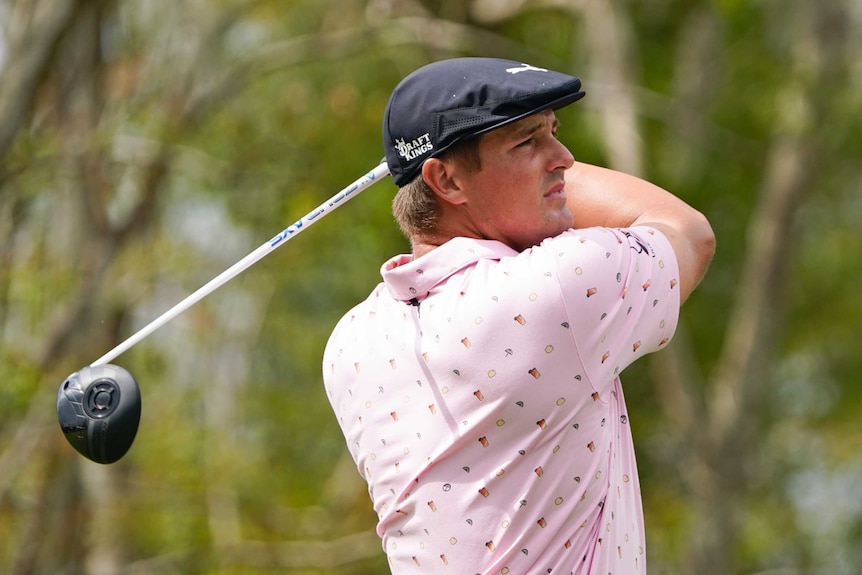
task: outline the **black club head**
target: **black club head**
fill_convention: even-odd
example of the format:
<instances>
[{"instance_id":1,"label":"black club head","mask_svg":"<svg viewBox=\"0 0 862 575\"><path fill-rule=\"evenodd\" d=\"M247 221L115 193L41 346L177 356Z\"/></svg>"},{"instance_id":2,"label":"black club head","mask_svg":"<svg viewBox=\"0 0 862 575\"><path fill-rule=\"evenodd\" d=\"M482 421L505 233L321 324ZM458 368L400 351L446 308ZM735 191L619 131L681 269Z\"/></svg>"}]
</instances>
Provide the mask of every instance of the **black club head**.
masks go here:
<instances>
[{"instance_id":1,"label":"black club head","mask_svg":"<svg viewBox=\"0 0 862 575\"><path fill-rule=\"evenodd\" d=\"M105 464L115 462L125 455L134 441L141 415L141 396L137 382L127 370L115 365L106 364L97 366L86 367L68 377L59 388L57 398L57 412L61 428L67 440L80 453L92 461Z\"/></svg>"}]
</instances>

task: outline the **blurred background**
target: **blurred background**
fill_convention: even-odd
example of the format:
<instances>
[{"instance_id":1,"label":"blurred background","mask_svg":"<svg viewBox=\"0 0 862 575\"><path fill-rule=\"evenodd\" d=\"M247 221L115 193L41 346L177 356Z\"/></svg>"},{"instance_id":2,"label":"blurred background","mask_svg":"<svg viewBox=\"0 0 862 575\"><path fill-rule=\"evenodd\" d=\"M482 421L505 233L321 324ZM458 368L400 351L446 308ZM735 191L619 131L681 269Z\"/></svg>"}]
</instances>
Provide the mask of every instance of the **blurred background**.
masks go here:
<instances>
[{"instance_id":1,"label":"blurred background","mask_svg":"<svg viewBox=\"0 0 862 575\"><path fill-rule=\"evenodd\" d=\"M718 236L718 252L706 280L685 306L673 345L623 373L644 491L651 573L666 575L849 575L862 573L862 311L860 259L862 252L862 4L856 0L183 0L0 0L0 572L10 574L367 574L387 572L366 490L352 463L322 387L320 355L337 318L374 288L384 259L410 250L390 217L391 180L378 184L117 359L142 385L144 412L135 445L120 462L103 467L79 456L63 439L56 420L55 393L65 377L99 357L372 167L382 158L380 123L387 97L400 78L432 60L467 55L504 57L579 75L589 96L559 113L562 137L578 159L637 174L669 189L708 215Z\"/></svg>"}]
</instances>

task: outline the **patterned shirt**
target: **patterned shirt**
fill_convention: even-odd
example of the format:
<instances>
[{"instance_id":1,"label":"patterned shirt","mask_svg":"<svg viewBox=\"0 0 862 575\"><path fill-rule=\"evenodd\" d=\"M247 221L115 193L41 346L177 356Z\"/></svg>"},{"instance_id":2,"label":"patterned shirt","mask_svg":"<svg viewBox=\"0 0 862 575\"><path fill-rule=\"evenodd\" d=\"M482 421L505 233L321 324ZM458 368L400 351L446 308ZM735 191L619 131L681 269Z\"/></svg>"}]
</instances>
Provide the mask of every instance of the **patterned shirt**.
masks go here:
<instances>
[{"instance_id":1,"label":"patterned shirt","mask_svg":"<svg viewBox=\"0 0 862 575\"><path fill-rule=\"evenodd\" d=\"M391 258L382 268L383 283L338 322L323 355L325 389L380 520L377 528L393 574L641 574L646 572L642 505L633 442L618 373L639 357L665 347L676 327L679 307L678 268L671 246L663 235L649 227L625 229L594 228L571 230L520 253L496 241L456 238L416 260L407 254Z\"/></svg>"}]
</instances>

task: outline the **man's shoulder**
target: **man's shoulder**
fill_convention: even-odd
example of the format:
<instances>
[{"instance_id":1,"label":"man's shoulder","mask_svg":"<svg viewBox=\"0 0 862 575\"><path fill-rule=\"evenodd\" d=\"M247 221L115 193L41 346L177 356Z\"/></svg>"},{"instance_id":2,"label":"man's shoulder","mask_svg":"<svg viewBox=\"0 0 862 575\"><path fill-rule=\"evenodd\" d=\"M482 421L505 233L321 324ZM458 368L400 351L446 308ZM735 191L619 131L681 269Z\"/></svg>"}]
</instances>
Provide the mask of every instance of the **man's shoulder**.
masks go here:
<instances>
[{"instance_id":1,"label":"man's shoulder","mask_svg":"<svg viewBox=\"0 0 862 575\"><path fill-rule=\"evenodd\" d=\"M336 330L346 324L355 324L360 323L370 317L374 317L377 309L380 305L382 300L389 298L384 285L382 282L376 285L366 297L356 303L338 319L335 328Z\"/></svg>"}]
</instances>

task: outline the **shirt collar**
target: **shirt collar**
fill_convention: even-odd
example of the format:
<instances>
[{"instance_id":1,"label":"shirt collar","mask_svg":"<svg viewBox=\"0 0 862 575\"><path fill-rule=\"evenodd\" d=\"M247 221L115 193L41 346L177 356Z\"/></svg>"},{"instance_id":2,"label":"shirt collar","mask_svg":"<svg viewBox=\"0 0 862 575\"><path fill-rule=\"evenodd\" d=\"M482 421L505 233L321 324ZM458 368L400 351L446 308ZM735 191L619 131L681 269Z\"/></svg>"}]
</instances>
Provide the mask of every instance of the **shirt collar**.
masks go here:
<instances>
[{"instance_id":1,"label":"shirt collar","mask_svg":"<svg viewBox=\"0 0 862 575\"><path fill-rule=\"evenodd\" d=\"M391 296L400 301L421 300L437 285L456 272L482 259L493 259L498 260L504 257L517 255L516 251L499 241L459 237L451 240L415 260L411 254L398 255L385 262L381 268L382 278Z\"/></svg>"}]
</instances>

